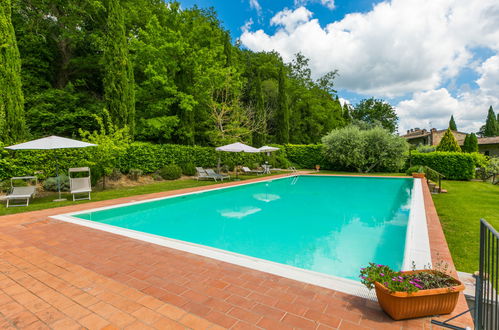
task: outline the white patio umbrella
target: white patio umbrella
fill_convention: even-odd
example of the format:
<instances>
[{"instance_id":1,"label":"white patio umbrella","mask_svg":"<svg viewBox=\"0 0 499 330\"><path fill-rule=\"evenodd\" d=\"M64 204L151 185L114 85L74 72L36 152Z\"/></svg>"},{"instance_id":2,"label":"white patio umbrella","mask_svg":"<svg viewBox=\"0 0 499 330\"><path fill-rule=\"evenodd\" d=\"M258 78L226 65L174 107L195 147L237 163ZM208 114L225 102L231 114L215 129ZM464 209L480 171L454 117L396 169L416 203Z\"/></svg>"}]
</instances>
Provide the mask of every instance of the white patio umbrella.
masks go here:
<instances>
[{"instance_id":1,"label":"white patio umbrella","mask_svg":"<svg viewBox=\"0 0 499 330\"><path fill-rule=\"evenodd\" d=\"M231 152L237 152L254 153L258 153L261 151L258 149L239 142L235 142L237 143L234 143L219 147L216 148L216 151ZM238 176L238 171L236 166L236 179Z\"/></svg>"},{"instance_id":2,"label":"white patio umbrella","mask_svg":"<svg viewBox=\"0 0 499 330\"><path fill-rule=\"evenodd\" d=\"M274 152L275 151L280 150L280 148L268 146L263 146L257 149L261 152L266 152L268 157L269 155L270 157L270 152Z\"/></svg>"},{"instance_id":3,"label":"white patio umbrella","mask_svg":"<svg viewBox=\"0 0 499 330\"><path fill-rule=\"evenodd\" d=\"M19 144L6 147L4 149L17 150L52 150L59 149L82 148L96 146L95 144L88 143L72 139L55 136L51 136L42 138ZM56 159L56 174L58 186L58 192L59 198L53 201L61 201L66 200L61 198L60 184L59 173L59 165L57 161L57 156Z\"/></svg>"}]
</instances>

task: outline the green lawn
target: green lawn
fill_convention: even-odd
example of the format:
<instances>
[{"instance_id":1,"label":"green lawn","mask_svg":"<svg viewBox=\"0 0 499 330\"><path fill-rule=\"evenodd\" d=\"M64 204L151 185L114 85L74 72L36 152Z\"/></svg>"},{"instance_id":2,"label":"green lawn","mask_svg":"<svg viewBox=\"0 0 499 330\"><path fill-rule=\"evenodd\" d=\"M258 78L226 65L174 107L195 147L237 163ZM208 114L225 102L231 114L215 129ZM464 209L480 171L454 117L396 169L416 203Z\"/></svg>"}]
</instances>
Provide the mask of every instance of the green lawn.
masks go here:
<instances>
[{"instance_id":1,"label":"green lawn","mask_svg":"<svg viewBox=\"0 0 499 330\"><path fill-rule=\"evenodd\" d=\"M445 194L433 195L433 199L439 215L452 256L458 270L468 272L475 272L478 268L479 246L479 222L480 218L485 218L494 228L499 228L499 185L493 185L489 183L477 182L455 181L445 181L442 186L449 191Z\"/></svg>"},{"instance_id":2,"label":"green lawn","mask_svg":"<svg viewBox=\"0 0 499 330\"><path fill-rule=\"evenodd\" d=\"M57 207L91 202L144 194L187 188L202 186L206 186L215 184L215 181L197 181L194 179L190 179L186 180L164 181L155 183L132 187L125 187L117 189L99 190L92 192L92 201L85 200L73 202L70 193L63 193L63 198L67 198L69 201L59 202L53 202L52 200L58 197L56 194L50 195L45 197L32 199L28 207L12 207L6 208L4 203L0 204L0 216L5 215ZM251 175L241 175L238 177L242 180L250 179L263 176ZM280 173L272 174L275 175Z\"/></svg>"}]
</instances>

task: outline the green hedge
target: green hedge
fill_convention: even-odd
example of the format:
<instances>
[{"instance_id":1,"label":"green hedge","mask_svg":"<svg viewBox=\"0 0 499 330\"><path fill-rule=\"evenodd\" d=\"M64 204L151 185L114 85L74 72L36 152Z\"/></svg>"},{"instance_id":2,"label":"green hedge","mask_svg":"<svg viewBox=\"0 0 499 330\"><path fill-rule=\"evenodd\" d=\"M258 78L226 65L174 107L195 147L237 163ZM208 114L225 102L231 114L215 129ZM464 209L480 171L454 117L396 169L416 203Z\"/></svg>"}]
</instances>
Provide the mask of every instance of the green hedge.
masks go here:
<instances>
[{"instance_id":1,"label":"green hedge","mask_svg":"<svg viewBox=\"0 0 499 330\"><path fill-rule=\"evenodd\" d=\"M132 169L138 169L146 173L152 173L162 168L166 165L173 163L182 167L188 164L205 167L216 167L220 156L222 166L227 164L230 168L238 164L252 167L256 164L261 164L267 160L275 167L284 167L283 162L284 149L273 153L269 157L264 153L253 154L249 153L238 153L218 152L212 147L189 146L166 144L132 143L125 154L119 161L119 170L124 173L128 173ZM73 167L92 166L91 159L92 148L48 151L10 151L0 148L0 180L4 180L14 176L20 176L36 174L41 180L55 175L56 162L59 164L61 173L66 173L68 168Z\"/></svg>"},{"instance_id":2,"label":"green hedge","mask_svg":"<svg viewBox=\"0 0 499 330\"><path fill-rule=\"evenodd\" d=\"M475 169L475 157L472 155L467 153L453 152L441 152L421 153L413 152L411 156L411 161L413 165L425 165L438 172L442 173L447 179L462 180L469 180L474 177Z\"/></svg>"},{"instance_id":3,"label":"green hedge","mask_svg":"<svg viewBox=\"0 0 499 330\"><path fill-rule=\"evenodd\" d=\"M320 165L324 169L328 168L328 162L325 160L322 149L322 145L295 145L289 144L284 146L287 158L296 168L314 169L316 165Z\"/></svg>"}]
</instances>

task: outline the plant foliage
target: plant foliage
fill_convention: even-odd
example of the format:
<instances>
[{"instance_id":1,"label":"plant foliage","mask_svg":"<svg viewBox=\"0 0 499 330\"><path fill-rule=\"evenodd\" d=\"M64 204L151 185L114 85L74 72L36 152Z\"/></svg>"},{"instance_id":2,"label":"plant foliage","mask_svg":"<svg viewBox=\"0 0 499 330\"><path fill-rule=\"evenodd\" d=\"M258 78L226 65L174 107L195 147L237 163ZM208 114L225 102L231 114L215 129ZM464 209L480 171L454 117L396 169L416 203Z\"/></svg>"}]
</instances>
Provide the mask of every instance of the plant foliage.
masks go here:
<instances>
[{"instance_id":1,"label":"plant foliage","mask_svg":"<svg viewBox=\"0 0 499 330\"><path fill-rule=\"evenodd\" d=\"M326 159L332 164L338 164L349 169L353 169L359 172L369 172L373 170L381 171L392 170L397 170L403 167L408 149L408 145L404 138L393 135L386 130L380 127L376 127L368 130L361 130L355 126L350 126L345 128L334 130L323 138L324 150Z\"/></svg>"}]
</instances>

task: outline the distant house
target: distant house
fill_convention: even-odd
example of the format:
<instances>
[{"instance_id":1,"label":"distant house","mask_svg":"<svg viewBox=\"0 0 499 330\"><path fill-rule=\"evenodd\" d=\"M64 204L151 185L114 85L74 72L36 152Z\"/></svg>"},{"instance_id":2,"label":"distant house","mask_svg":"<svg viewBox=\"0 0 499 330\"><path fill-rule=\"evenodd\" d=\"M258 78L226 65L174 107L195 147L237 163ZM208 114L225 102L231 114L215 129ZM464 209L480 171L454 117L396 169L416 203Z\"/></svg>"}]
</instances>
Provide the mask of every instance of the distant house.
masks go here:
<instances>
[{"instance_id":1,"label":"distant house","mask_svg":"<svg viewBox=\"0 0 499 330\"><path fill-rule=\"evenodd\" d=\"M478 138L479 152L484 154L488 156L499 157L499 136L494 136L496 137L490 137Z\"/></svg>"},{"instance_id":2,"label":"distant house","mask_svg":"<svg viewBox=\"0 0 499 330\"><path fill-rule=\"evenodd\" d=\"M433 128L429 131L425 129L415 128L407 131L406 135L402 135L409 143L416 146L421 145L437 146L441 140L447 129L439 130ZM499 136L494 137L478 138L479 152L489 156L499 157ZM458 143L461 147L463 145L467 133L456 131L452 131L452 132Z\"/></svg>"}]
</instances>

